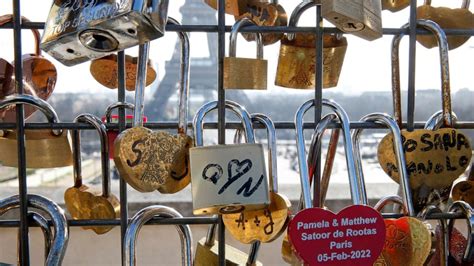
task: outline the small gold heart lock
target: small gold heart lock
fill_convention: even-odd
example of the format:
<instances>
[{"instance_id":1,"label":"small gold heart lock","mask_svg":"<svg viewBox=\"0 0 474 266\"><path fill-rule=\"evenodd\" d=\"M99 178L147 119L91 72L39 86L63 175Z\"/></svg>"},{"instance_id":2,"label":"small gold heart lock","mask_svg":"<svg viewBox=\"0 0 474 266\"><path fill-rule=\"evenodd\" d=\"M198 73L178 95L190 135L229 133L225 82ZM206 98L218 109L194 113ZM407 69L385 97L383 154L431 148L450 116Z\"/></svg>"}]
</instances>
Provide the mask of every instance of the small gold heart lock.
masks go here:
<instances>
[{"instance_id":1,"label":"small gold heart lock","mask_svg":"<svg viewBox=\"0 0 474 266\"><path fill-rule=\"evenodd\" d=\"M417 27L425 28L437 36L439 42L441 75L442 105L442 125L447 128L428 130L402 131L403 146L406 159L406 165L410 179L410 187L413 193L413 200L416 212L420 211L427 205L436 204L432 201L446 201L448 197L442 198L433 194L450 196L442 191L449 191L453 181L461 175L467 167L472 156L471 147L468 137L459 130L455 129L451 105L448 50L446 36L443 31L435 22L424 20L417 20ZM399 57L399 45L403 34L394 37L392 44L392 85L394 116L399 126L402 127ZM392 141L392 134L388 134L382 140L378 148L378 156L379 162L385 172L395 181L399 184L399 168L396 164ZM401 28L408 28L408 23Z\"/></svg>"},{"instance_id":2,"label":"small gold heart lock","mask_svg":"<svg viewBox=\"0 0 474 266\"><path fill-rule=\"evenodd\" d=\"M229 56L224 58L224 89L238 89L261 90L267 90L267 60L263 59L263 52L262 37L261 33L255 33L257 41L256 40L257 50L257 58L244 58L236 57L236 44L239 30L246 25L256 25L253 21L245 17L240 19L233 25L230 36L229 52Z\"/></svg>"},{"instance_id":3,"label":"small gold heart lock","mask_svg":"<svg viewBox=\"0 0 474 266\"><path fill-rule=\"evenodd\" d=\"M248 244L257 241L265 243L273 241L283 233L289 220L289 208L291 204L286 196L278 193L277 159L276 142L276 133L274 125L270 118L263 114L252 114L252 121L262 123L267 130L268 142L268 165L270 180L270 205L262 210L244 211L240 213L230 214L225 214L222 216L224 224L234 238L243 243ZM237 130L235 143L240 143L241 130Z\"/></svg>"},{"instance_id":4,"label":"small gold heart lock","mask_svg":"<svg viewBox=\"0 0 474 266\"><path fill-rule=\"evenodd\" d=\"M275 85L288 88L303 89L315 89L315 63L316 57L315 34L309 33L288 33L281 41L276 75L275 80ZM337 86L338 81L341 71L347 47L347 39L340 34L327 34L323 36L323 88L328 88ZM297 26L298 21L303 12L312 7L316 6L316 2L303 2L295 8L290 17L289 26Z\"/></svg>"},{"instance_id":5,"label":"small gold heart lock","mask_svg":"<svg viewBox=\"0 0 474 266\"><path fill-rule=\"evenodd\" d=\"M474 29L474 14L469 9L470 0L463 0L461 8L435 7L431 6L431 0L425 0L423 5L417 7L417 18L431 20L435 22L443 29ZM424 35L417 35L417 41L425 47L429 48L438 47L438 42L436 36ZM449 50L457 48L467 42L470 36L448 36L447 39L449 46Z\"/></svg>"},{"instance_id":6,"label":"small gold heart lock","mask_svg":"<svg viewBox=\"0 0 474 266\"><path fill-rule=\"evenodd\" d=\"M247 12L247 5L249 1L250 0L226 0L225 3L225 13L236 16L240 16L246 12ZM205 3L214 9L218 10L218 1L220 0L204 0Z\"/></svg>"},{"instance_id":7,"label":"small gold heart lock","mask_svg":"<svg viewBox=\"0 0 474 266\"><path fill-rule=\"evenodd\" d=\"M397 12L409 6L410 4L410 0L383 0L381 1L382 5L382 10L388 10L392 12Z\"/></svg>"},{"instance_id":8,"label":"small gold heart lock","mask_svg":"<svg viewBox=\"0 0 474 266\"><path fill-rule=\"evenodd\" d=\"M66 207L73 219L78 220L115 219L119 217L120 213L120 203L117 197L110 192L110 175L109 154L108 139L105 124L98 118L90 114L81 114L74 119L75 124L79 122L90 124L96 129L100 136L101 152L102 186L102 191L99 193L92 192L90 188L83 184L81 166L81 148L80 133L77 129L72 132L73 144L74 166L74 186L67 189L64 194L64 199ZM85 226L84 229L91 229L97 234L103 234L108 232L113 229L113 226Z\"/></svg>"},{"instance_id":9,"label":"small gold heart lock","mask_svg":"<svg viewBox=\"0 0 474 266\"><path fill-rule=\"evenodd\" d=\"M186 134L189 86L189 40L186 33L178 32L181 43L182 62L179 86L179 109L178 134L174 135L164 131L153 132L143 126L143 110L144 88L146 72L146 65L148 54L148 48L143 46L139 55L134 117L134 127L126 130L119 134L114 144L114 161L121 176L130 186L141 192L149 192L157 190L163 193L175 193L186 187L190 182L189 159L189 150L192 146L192 138ZM169 18L167 23L179 24L176 20Z\"/></svg>"},{"instance_id":10,"label":"small gold heart lock","mask_svg":"<svg viewBox=\"0 0 474 266\"><path fill-rule=\"evenodd\" d=\"M41 51L39 46L40 38L40 32L36 29L31 29L35 42L35 53L22 55L23 85L25 95L26 94L41 98L43 100L48 100L54 90L57 78L57 72L53 63L41 55ZM14 74L14 66L15 62L10 63L0 57L0 99L2 99L9 95L16 94L16 89L14 83L15 79ZM0 112L0 118L2 118L4 122L16 122L16 108L13 106ZM25 120L32 115L37 109L32 106L24 106ZM13 15L6 15L0 16L0 25L2 25L13 21ZM22 22L29 22L28 18L22 17Z\"/></svg>"}]
</instances>

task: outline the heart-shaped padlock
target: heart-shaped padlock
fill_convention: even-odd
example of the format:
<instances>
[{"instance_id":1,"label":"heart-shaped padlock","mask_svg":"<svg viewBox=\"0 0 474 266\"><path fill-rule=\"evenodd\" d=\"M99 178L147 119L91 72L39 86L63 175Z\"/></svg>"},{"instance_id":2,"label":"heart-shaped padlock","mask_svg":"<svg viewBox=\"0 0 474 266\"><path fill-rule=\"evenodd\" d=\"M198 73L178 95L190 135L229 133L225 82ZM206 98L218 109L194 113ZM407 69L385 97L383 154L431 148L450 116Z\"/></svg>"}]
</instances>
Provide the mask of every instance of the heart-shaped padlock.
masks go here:
<instances>
[{"instance_id":1,"label":"heart-shaped padlock","mask_svg":"<svg viewBox=\"0 0 474 266\"><path fill-rule=\"evenodd\" d=\"M122 178L135 189L141 192L150 192L158 189L161 193L174 193L180 191L190 183L189 158L189 150L192 146L192 138L186 134L189 86L189 40L186 33L179 32L181 44L182 61L179 90L179 111L178 134L174 135L164 131L155 132L143 127L143 102L146 71L146 65L148 54L148 44L140 47L138 65L134 118L134 127L126 130L119 134L114 144L114 160ZM168 23L179 24L176 20L169 18Z\"/></svg>"},{"instance_id":2,"label":"heart-shaped padlock","mask_svg":"<svg viewBox=\"0 0 474 266\"><path fill-rule=\"evenodd\" d=\"M271 242L280 236L285 230L288 222L289 208L291 204L287 198L283 195L278 193L277 161L276 140L276 133L274 125L270 118L263 114L252 114L252 121L262 123L267 130L268 140L268 165L270 181L270 205L260 210L244 211L240 213L230 214L223 214L222 218L225 225L234 238L245 244L251 243L255 241L266 242ZM235 134L240 140L241 132L239 129ZM237 139L236 143L241 142Z\"/></svg>"},{"instance_id":3,"label":"heart-shaped padlock","mask_svg":"<svg viewBox=\"0 0 474 266\"><path fill-rule=\"evenodd\" d=\"M436 22L442 29L474 29L474 14L469 9L470 0L463 0L462 8L435 7L431 6L431 0L425 0L423 5L417 7L417 18L429 20ZM427 48L432 48L438 46L438 42L436 36L424 35L417 35L417 41ZM470 36L448 36L447 39L450 50L457 48L469 40Z\"/></svg>"},{"instance_id":4,"label":"heart-shaped padlock","mask_svg":"<svg viewBox=\"0 0 474 266\"><path fill-rule=\"evenodd\" d=\"M392 12L396 12L401 10L409 6L410 4L410 0L382 0L382 10L388 10Z\"/></svg>"},{"instance_id":5,"label":"heart-shaped padlock","mask_svg":"<svg viewBox=\"0 0 474 266\"><path fill-rule=\"evenodd\" d=\"M427 204L431 203L425 191L431 191L435 189L450 187L452 183L467 167L472 156L471 147L468 137L458 130L453 128L453 117L451 109L451 101L449 77L449 64L447 42L446 36L441 28L435 22L424 20L417 20L417 26L422 27L437 35L439 41L442 88L443 120L443 125L449 127L437 130L416 130L412 132L402 130L403 147L406 158L406 165L410 179L410 184L413 191L415 210L419 211ZM393 38L392 45L392 84L394 117L401 128L402 122L400 86L399 53L399 46L403 33ZM379 162L386 173L397 182L399 182L399 167L396 166L391 133L382 139L378 149L378 156ZM407 28L409 24L405 24L402 28Z\"/></svg>"},{"instance_id":6,"label":"heart-shaped padlock","mask_svg":"<svg viewBox=\"0 0 474 266\"><path fill-rule=\"evenodd\" d=\"M35 40L35 54L25 54L22 56L23 82L24 93L46 100L48 99L54 90L57 78L57 72L55 66L47 59L41 55L41 51L39 47L40 37L39 31L35 29L31 29ZM14 62L11 64L5 60L0 58L0 99L2 99L9 95L16 93L14 82ZM0 112L0 118L5 122L16 122L16 114L15 107L12 106ZM25 119L31 116L37 109L32 106L24 106L24 113ZM2 25L13 21L13 15L6 15L0 16L0 25ZM22 17L22 22L28 22L28 18Z\"/></svg>"},{"instance_id":7,"label":"heart-shaped padlock","mask_svg":"<svg viewBox=\"0 0 474 266\"><path fill-rule=\"evenodd\" d=\"M64 194L65 204L73 219L77 220L88 219L115 219L119 217L120 213L120 203L116 196L110 192L110 180L109 153L107 136L105 124L98 118L90 114L81 114L74 119L74 123L81 122L86 123L91 125L99 132L101 147L102 188L101 193L91 192L90 188L82 183L80 139L80 133L77 129L73 131L73 141L74 171L74 186L67 189ZM90 229L99 234L103 234L113 229L113 226L87 226L83 229Z\"/></svg>"}]
</instances>

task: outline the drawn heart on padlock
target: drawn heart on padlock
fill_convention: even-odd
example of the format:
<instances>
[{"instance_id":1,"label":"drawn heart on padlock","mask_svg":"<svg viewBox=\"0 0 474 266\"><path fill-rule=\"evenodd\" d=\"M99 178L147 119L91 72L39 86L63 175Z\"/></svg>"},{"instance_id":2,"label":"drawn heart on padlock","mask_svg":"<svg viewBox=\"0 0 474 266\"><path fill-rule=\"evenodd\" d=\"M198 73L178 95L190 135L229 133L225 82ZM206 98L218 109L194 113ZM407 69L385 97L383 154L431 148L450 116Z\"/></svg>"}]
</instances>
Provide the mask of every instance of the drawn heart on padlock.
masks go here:
<instances>
[{"instance_id":1,"label":"drawn heart on padlock","mask_svg":"<svg viewBox=\"0 0 474 266\"><path fill-rule=\"evenodd\" d=\"M114 144L114 161L121 176L125 181L135 189L141 192L149 192L157 190L163 193L173 193L182 189L189 184L190 180L189 165L189 148L192 147L192 139L188 136L184 134L172 135L166 132L160 131L155 132L143 127L134 127L119 134ZM170 187L174 190L169 192L164 186L169 182L175 182L174 186L165 186Z\"/></svg>"},{"instance_id":2,"label":"drawn heart on padlock","mask_svg":"<svg viewBox=\"0 0 474 266\"><path fill-rule=\"evenodd\" d=\"M240 162L240 161L236 159L232 159L228 164L228 176L231 177L239 176L239 177L244 175L251 169L252 165L252 164L251 160L247 159L245 159ZM234 168L235 166L235 170Z\"/></svg>"},{"instance_id":3,"label":"drawn heart on padlock","mask_svg":"<svg viewBox=\"0 0 474 266\"><path fill-rule=\"evenodd\" d=\"M86 220L91 219L95 220L106 219L115 219L119 217L119 209L114 209L114 205L119 208L120 204L117 198L112 193L108 198L101 196L98 192L97 195L87 191L88 187L84 185L78 188L72 187L67 189L64 194L65 204L69 212L74 220ZM94 226L86 227L85 225L84 229L91 229L98 234L103 234L113 229L113 226Z\"/></svg>"},{"instance_id":4,"label":"drawn heart on padlock","mask_svg":"<svg viewBox=\"0 0 474 266\"><path fill-rule=\"evenodd\" d=\"M445 128L434 131L428 130L417 130L412 132L402 131L402 136L408 173L410 177L410 185L412 189L416 189L422 185L425 185L431 188L443 188L451 185L453 181L461 175L467 168L471 159L472 153L468 137L456 129L450 128ZM395 181L399 184L399 175L396 162L391 133L383 138L378 147L378 160L384 171Z\"/></svg>"},{"instance_id":5,"label":"drawn heart on padlock","mask_svg":"<svg viewBox=\"0 0 474 266\"><path fill-rule=\"evenodd\" d=\"M412 266L421 265L427 258L430 253L431 247L431 234L424 223L414 217L404 217L397 219L389 219L385 220L386 230L386 235L385 244L382 252L383 260L389 265L397 265Z\"/></svg>"},{"instance_id":6,"label":"drawn heart on padlock","mask_svg":"<svg viewBox=\"0 0 474 266\"><path fill-rule=\"evenodd\" d=\"M289 239L294 248L297 255L309 265L348 265L348 263L355 265L372 265L380 254L383 248L385 240L385 224L383 219L379 212L369 206L361 205L353 205L343 209L337 214L330 211L319 208L313 208L305 209L297 213L288 226Z\"/></svg>"}]
</instances>

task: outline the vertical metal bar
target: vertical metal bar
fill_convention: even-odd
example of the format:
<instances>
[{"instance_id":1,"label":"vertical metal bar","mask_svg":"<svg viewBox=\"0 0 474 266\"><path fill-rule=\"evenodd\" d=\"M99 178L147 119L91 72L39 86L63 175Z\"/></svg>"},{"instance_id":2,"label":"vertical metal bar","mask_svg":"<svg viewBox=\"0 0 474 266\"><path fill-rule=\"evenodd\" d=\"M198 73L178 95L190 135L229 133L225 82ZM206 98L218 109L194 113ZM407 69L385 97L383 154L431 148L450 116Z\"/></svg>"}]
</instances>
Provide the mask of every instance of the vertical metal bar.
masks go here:
<instances>
[{"instance_id":1,"label":"vertical metal bar","mask_svg":"<svg viewBox=\"0 0 474 266\"><path fill-rule=\"evenodd\" d=\"M417 20L416 11L416 0L411 0L410 9L410 14L409 25L410 23L409 32L409 56L408 79L408 86L407 109L407 130L411 132L414 128L414 123L415 101L415 82L416 60L416 24Z\"/></svg>"},{"instance_id":2,"label":"vertical metal bar","mask_svg":"<svg viewBox=\"0 0 474 266\"><path fill-rule=\"evenodd\" d=\"M217 85L218 93L218 144L225 144L225 92L223 86L223 79L224 75L223 70L223 61L225 54L225 0L219 0L218 3L218 71L218 87ZM219 266L225 266L225 227L221 215L219 215L218 238Z\"/></svg>"},{"instance_id":3,"label":"vertical metal bar","mask_svg":"<svg viewBox=\"0 0 474 266\"><path fill-rule=\"evenodd\" d=\"M20 250L19 265L30 265L29 259L28 218L27 177L26 172L26 161L24 127L24 108L22 104L16 106L16 120L17 140L18 162L19 198L20 196ZM22 54L21 25L20 0L13 0L13 13L14 17L13 21L14 39L15 80L16 93L23 94Z\"/></svg>"},{"instance_id":4,"label":"vertical metal bar","mask_svg":"<svg viewBox=\"0 0 474 266\"><path fill-rule=\"evenodd\" d=\"M120 216L121 238L121 250L124 250L124 238L126 231L128 223L128 211L127 188L127 184L121 177L120 179L119 187L120 193ZM125 76L126 78L125 59L125 51L120 51L117 55L118 63L118 67L117 71L118 75L118 102L125 102L125 87L126 83ZM118 111L119 119L119 132L124 131L126 127L125 108L119 107ZM121 252L122 256L121 258L122 264L126 263L125 254Z\"/></svg>"}]
</instances>

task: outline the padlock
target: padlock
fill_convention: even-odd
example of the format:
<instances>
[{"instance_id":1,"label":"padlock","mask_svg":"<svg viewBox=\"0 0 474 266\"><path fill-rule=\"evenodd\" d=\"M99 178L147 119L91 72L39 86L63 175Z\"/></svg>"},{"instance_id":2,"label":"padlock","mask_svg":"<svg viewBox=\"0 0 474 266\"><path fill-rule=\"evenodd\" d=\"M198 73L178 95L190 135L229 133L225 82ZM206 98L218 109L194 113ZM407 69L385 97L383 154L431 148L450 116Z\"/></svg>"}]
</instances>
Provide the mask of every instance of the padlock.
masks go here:
<instances>
[{"instance_id":1,"label":"padlock","mask_svg":"<svg viewBox=\"0 0 474 266\"><path fill-rule=\"evenodd\" d=\"M69 166L73 164L71 146L68 139L68 133L66 130L47 129L43 130L25 130L26 168L49 168ZM0 109L16 104L22 104L31 105L40 110L46 115L48 122L53 124L60 122L58 116L51 105L45 101L29 95L11 95L0 101ZM16 130L2 130L0 138L0 162L5 166L18 167L17 142Z\"/></svg>"},{"instance_id":2,"label":"padlock","mask_svg":"<svg viewBox=\"0 0 474 266\"><path fill-rule=\"evenodd\" d=\"M246 12L247 12L247 5L249 1L250 0L226 0L225 3L225 13L236 16L240 16ZM204 0L204 4L205 3L214 9L218 10L218 4L219 0Z\"/></svg>"},{"instance_id":3,"label":"padlock","mask_svg":"<svg viewBox=\"0 0 474 266\"><path fill-rule=\"evenodd\" d=\"M435 22L424 20L417 20L417 27L425 28L437 36L440 41L439 47L440 51L442 106L443 126L448 128L429 130L417 130L410 132L402 129L402 135L408 173L410 177L410 184L416 213L422 210L426 205L433 204L432 200L441 201L434 194L449 195L449 188L455 179L459 177L466 169L472 156L471 147L468 137L459 130L453 128L454 122L451 105L448 50L446 37L443 31ZM399 55L399 45L404 33L394 37L392 44L392 84L394 116L400 128L402 124L400 84ZM378 148L378 160L384 170L394 181L399 182L398 173L398 168L395 164L391 133L383 138ZM407 29L409 24L405 24L401 29ZM432 193L435 189L442 192Z\"/></svg>"},{"instance_id":4,"label":"padlock","mask_svg":"<svg viewBox=\"0 0 474 266\"><path fill-rule=\"evenodd\" d=\"M48 99L54 90L57 78L57 72L55 66L47 59L41 55L41 51L39 47L40 35L39 31L35 29L31 29L35 40L35 53L29 54L24 54L22 58L23 84L24 94L32 95L40 98L44 100ZM0 57L0 99L4 99L5 97L16 93L14 71L14 62L11 64ZM0 117L5 122L16 122L16 110L14 106L0 112ZM31 116L36 110L36 108L29 106L24 106L24 115L25 119ZM4 15L0 17L0 26L13 21L13 15ZM26 18L22 17L22 23L30 21Z\"/></svg>"},{"instance_id":5,"label":"padlock","mask_svg":"<svg viewBox=\"0 0 474 266\"><path fill-rule=\"evenodd\" d=\"M118 59L116 54L112 54L107 56L97 59L92 60L90 67L90 72L94 79L102 85L110 89L118 89ZM125 71L126 75L125 82L125 86L126 90L131 91L135 91L135 85L137 69L138 59L137 57L133 57L129 55L125 55ZM152 66L151 60L148 60L147 67L146 86L150 85L156 78L156 72Z\"/></svg>"},{"instance_id":6,"label":"padlock","mask_svg":"<svg viewBox=\"0 0 474 266\"><path fill-rule=\"evenodd\" d=\"M349 33L369 41L381 38L383 34L382 29L382 19L381 12L382 8L380 0L321 0L321 9L322 17L329 21L342 31Z\"/></svg>"},{"instance_id":7,"label":"padlock","mask_svg":"<svg viewBox=\"0 0 474 266\"><path fill-rule=\"evenodd\" d=\"M122 251L125 259L124 265L132 266L136 266L136 241L141 227L147 222L157 216L163 218L184 218L181 214L174 209L166 206L158 205L153 205L144 208L137 212L132 218L128 224L124 239L124 243ZM180 237L181 247L181 261L183 266L189 266L193 265L192 248L192 234L189 225L179 224L181 225L175 225Z\"/></svg>"},{"instance_id":8,"label":"padlock","mask_svg":"<svg viewBox=\"0 0 474 266\"><path fill-rule=\"evenodd\" d=\"M455 220L453 219L448 222L448 229L450 237L450 255L454 258L455 262L461 265L472 265L474 262L474 223L473 210L470 205L463 201L455 201L449 207L448 211L451 212L461 211L465 215L466 219L466 229L467 238L458 231L457 234L457 238L453 239L453 234L457 231L455 227Z\"/></svg>"},{"instance_id":9,"label":"padlock","mask_svg":"<svg viewBox=\"0 0 474 266\"><path fill-rule=\"evenodd\" d=\"M254 210L263 209L270 204L270 200L267 181L267 175L264 160L263 144L255 144L254 135L252 129L251 117L243 106L231 101L225 101L225 107L235 113L242 122L247 144L203 146L203 118L211 111L217 109L218 101L212 101L199 108L193 120L195 147L190 150L193 208L194 215L224 213L236 213L245 210Z\"/></svg>"},{"instance_id":10,"label":"padlock","mask_svg":"<svg viewBox=\"0 0 474 266\"><path fill-rule=\"evenodd\" d=\"M74 123L82 122L93 126L99 134L100 139L101 153L102 189L101 193L92 192L88 186L84 185L82 181L81 160L81 150L80 131L74 130L72 134L73 144L74 168L74 186L67 189L64 194L64 201L67 209L74 220L88 220L115 219L120 217L120 203L117 197L110 192L110 170L108 142L105 124L100 119L93 115L89 114L81 114L74 119ZM83 229L91 229L97 234L103 234L108 232L113 229L113 226L84 226Z\"/></svg>"},{"instance_id":11,"label":"padlock","mask_svg":"<svg viewBox=\"0 0 474 266\"><path fill-rule=\"evenodd\" d=\"M164 35L167 18L168 6L168 0L156 0L152 1L140 0L89 0L85 1L75 0L57 0L53 2L48 16L41 42L40 48L65 65L70 66L101 57L156 39Z\"/></svg>"},{"instance_id":12,"label":"padlock","mask_svg":"<svg viewBox=\"0 0 474 266\"><path fill-rule=\"evenodd\" d=\"M219 264L218 243L215 239L216 224L210 225L206 236L198 241L194 262L194 266L218 266ZM256 266L262 266L262 263L260 261L256 261L256 256L254 256L259 249L259 245L252 245L251 247L250 254L246 254L246 253L238 249L227 244L225 244L225 265L228 266L249 265Z\"/></svg>"},{"instance_id":13,"label":"padlock","mask_svg":"<svg viewBox=\"0 0 474 266\"><path fill-rule=\"evenodd\" d=\"M457 201L460 200L464 201L470 205L470 206L474 206L474 195L473 191L474 187L474 161L472 161L471 164L469 172L466 176L459 181L454 183L452 190L452 197L453 201Z\"/></svg>"},{"instance_id":14,"label":"padlock","mask_svg":"<svg viewBox=\"0 0 474 266\"><path fill-rule=\"evenodd\" d=\"M33 194L28 194L27 197L28 198L27 202L28 206L38 209L50 216L54 230L54 237L52 241L51 247L44 265L53 266L57 266L61 265L67 248L69 237L69 230L66 217L62 208L54 202L42 196ZM20 197L17 195L6 198L0 200L0 216L11 209L20 208Z\"/></svg>"},{"instance_id":15,"label":"padlock","mask_svg":"<svg viewBox=\"0 0 474 266\"><path fill-rule=\"evenodd\" d=\"M429 266L448 266L449 248L449 236L447 230L447 221L444 219L439 219L436 227L432 228L431 233L432 240L431 247L431 252L424 265ZM429 205L421 211L419 215L421 219L426 221L428 216L432 214L442 214L443 212L440 208L434 205Z\"/></svg>"},{"instance_id":16,"label":"padlock","mask_svg":"<svg viewBox=\"0 0 474 266\"><path fill-rule=\"evenodd\" d=\"M262 37L261 33L255 33L257 36L257 58L242 58L236 57L236 46L239 30L246 25L254 25L256 23L245 17L238 20L233 26L230 35L229 56L224 58L224 66L223 70L224 74L224 89L238 89L261 90L267 90L267 60L263 60L263 52Z\"/></svg>"},{"instance_id":17,"label":"padlock","mask_svg":"<svg viewBox=\"0 0 474 266\"><path fill-rule=\"evenodd\" d=\"M189 158L189 150L192 146L192 138L187 135L187 124L190 65L189 42L188 35L183 32L178 32L181 43L181 61L179 89L178 133L173 135L165 131L154 132L142 126L144 88L146 69L147 53L141 53L139 57L137 86L135 106L142 107L134 110L134 127L121 132L114 143L114 160L122 178L135 189L141 192L149 192L157 190L163 193L175 193L185 188L190 183ZM176 20L169 18L167 23L179 24Z\"/></svg>"},{"instance_id":18,"label":"padlock","mask_svg":"<svg viewBox=\"0 0 474 266\"><path fill-rule=\"evenodd\" d=\"M53 238L53 233L50 227L49 226L48 221L44 216L39 213L35 211L28 211L28 219L32 221L37 225L39 226L42 232L44 239L44 252L45 262L51 249ZM20 250L20 242L21 234L19 229L18 234L18 250Z\"/></svg>"},{"instance_id":19,"label":"padlock","mask_svg":"<svg viewBox=\"0 0 474 266\"><path fill-rule=\"evenodd\" d=\"M303 205L305 209L297 213L290 222L288 226L288 232L289 240L297 255L306 263L312 265L330 261L324 255L334 252L337 257L334 262L342 263L344 255L356 250L369 250L370 256L355 256L350 259L355 264L370 265L374 262L382 250L385 240L385 226L382 216L374 209L367 205L367 196L360 192L365 192L365 188L360 188L360 184L364 185L357 174L353 154L353 147L350 132L350 124L348 115L338 104L331 100L323 99L322 105L330 108L337 116L341 124L343 134L346 159L353 206L348 206L336 214L321 208L313 208L313 201L311 201L308 168L305 152L305 146L303 130L303 116L310 108L315 106L315 100L310 100L304 103L297 111L295 118L297 154L300 171L300 178L303 195ZM370 235L363 233L356 236L350 233L361 225L351 224L353 217L369 219L371 223L364 223L360 229L370 231ZM350 242L351 245L340 245L336 247L331 244L340 241L340 231L343 230L344 241Z\"/></svg>"},{"instance_id":20,"label":"padlock","mask_svg":"<svg viewBox=\"0 0 474 266\"><path fill-rule=\"evenodd\" d=\"M382 0L381 2L382 6L382 10L388 10L392 12L397 12L401 10L402 10L410 5L410 0Z\"/></svg>"},{"instance_id":21,"label":"padlock","mask_svg":"<svg viewBox=\"0 0 474 266\"><path fill-rule=\"evenodd\" d=\"M470 0L463 0L461 8L433 7L431 5L431 0L425 0L423 5L417 7L417 18L429 20L436 22L442 29L457 29L461 30L474 29L474 14L469 9ZM447 36L449 51L456 48L467 42L470 37L469 35L461 36ZM417 35L417 41L425 47L430 48L437 47L439 42L435 36L425 35Z\"/></svg>"},{"instance_id":22,"label":"padlock","mask_svg":"<svg viewBox=\"0 0 474 266\"><path fill-rule=\"evenodd\" d=\"M271 0L271 3L261 2L255 2L247 4L247 12L240 16L236 16L236 20L246 17L252 20L256 25L261 26L287 26L288 20L286 12L282 6L278 2L278 0ZM284 35L283 33L262 33L262 41L264 46L272 44L282 39ZM242 36L248 41L255 41L255 34L242 33Z\"/></svg>"},{"instance_id":23,"label":"padlock","mask_svg":"<svg viewBox=\"0 0 474 266\"><path fill-rule=\"evenodd\" d=\"M272 120L267 116L263 114L251 114L252 122L262 123L267 130L268 142L268 171L270 178L270 205L262 210L244 211L234 214L226 214L222 215L223 222L233 237L242 243L248 244L257 241L265 243L270 242L276 239L285 231L289 218L289 210L291 204L287 197L278 193L277 157L276 144L276 131ZM236 131L236 136L241 136L241 129ZM241 143L238 139L235 143Z\"/></svg>"},{"instance_id":24,"label":"padlock","mask_svg":"<svg viewBox=\"0 0 474 266\"><path fill-rule=\"evenodd\" d=\"M312 33L288 33L281 41L281 43L275 80L275 85L289 88L304 89L315 89L315 83L316 39L316 35ZM324 34L323 39L323 88L328 88L337 86L338 81L341 71L347 47L347 39L340 34ZM317 6L315 2L302 2L293 11L290 18L289 26L297 26L298 21L303 12L311 7Z\"/></svg>"}]
</instances>

